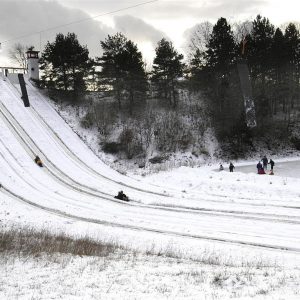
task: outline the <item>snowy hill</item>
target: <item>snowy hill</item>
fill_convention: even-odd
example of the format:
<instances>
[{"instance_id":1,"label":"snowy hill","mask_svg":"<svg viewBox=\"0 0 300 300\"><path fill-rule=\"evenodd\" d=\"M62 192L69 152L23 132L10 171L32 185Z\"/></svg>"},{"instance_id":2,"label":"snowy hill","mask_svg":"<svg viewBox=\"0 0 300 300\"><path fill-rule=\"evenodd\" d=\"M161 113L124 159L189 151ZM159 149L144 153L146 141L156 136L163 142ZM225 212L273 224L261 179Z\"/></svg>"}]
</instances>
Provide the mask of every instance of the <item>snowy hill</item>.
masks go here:
<instances>
[{"instance_id":1,"label":"snowy hill","mask_svg":"<svg viewBox=\"0 0 300 300\"><path fill-rule=\"evenodd\" d=\"M100 241L117 240L119 245L145 253L150 247L167 253L169 245L181 254L181 258L201 258L207 251L216 253L222 263L242 265L259 260L267 261L299 273L294 267L300 261L300 196L299 179L286 176L283 163L279 168L281 176L259 176L253 173L247 174L247 167L237 166L235 173L215 172L216 166L198 169L184 168L147 177L130 178L113 170L106 165L89 149L60 117L46 99L27 81L27 88L31 107L25 108L20 98L20 93L10 82L0 79L0 176L1 222L6 226L29 226L39 229L47 229L54 232L62 231L71 236L87 236ZM120 189L130 196L131 201L127 203L113 198ZM33 161L35 155L39 155L44 164L44 168L39 168ZM300 291L295 289L292 294Z\"/></svg>"}]
</instances>

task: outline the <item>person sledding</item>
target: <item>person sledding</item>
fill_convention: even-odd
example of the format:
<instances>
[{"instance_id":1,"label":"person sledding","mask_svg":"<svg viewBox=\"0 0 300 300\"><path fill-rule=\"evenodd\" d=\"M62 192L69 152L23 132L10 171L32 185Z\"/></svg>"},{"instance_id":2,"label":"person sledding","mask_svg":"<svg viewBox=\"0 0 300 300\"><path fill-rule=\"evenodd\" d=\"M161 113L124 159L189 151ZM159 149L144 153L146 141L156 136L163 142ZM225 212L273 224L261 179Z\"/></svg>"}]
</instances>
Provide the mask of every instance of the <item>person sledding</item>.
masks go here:
<instances>
[{"instance_id":1,"label":"person sledding","mask_svg":"<svg viewBox=\"0 0 300 300\"><path fill-rule=\"evenodd\" d=\"M37 154L34 160L35 162L39 167L43 167L43 164L41 160Z\"/></svg>"},{"instance_id":2,"label":"person sledding","mask_svg":"<svg viewBox=\"0 0 300 300\"><path fill-rule=\"evenodd\" d=\"M126 196L127 195L122 192L124 191L119 191L117 196L114 197L114 198L125 201L129 201L129 198Z\"/></svg>"}]
</instances>

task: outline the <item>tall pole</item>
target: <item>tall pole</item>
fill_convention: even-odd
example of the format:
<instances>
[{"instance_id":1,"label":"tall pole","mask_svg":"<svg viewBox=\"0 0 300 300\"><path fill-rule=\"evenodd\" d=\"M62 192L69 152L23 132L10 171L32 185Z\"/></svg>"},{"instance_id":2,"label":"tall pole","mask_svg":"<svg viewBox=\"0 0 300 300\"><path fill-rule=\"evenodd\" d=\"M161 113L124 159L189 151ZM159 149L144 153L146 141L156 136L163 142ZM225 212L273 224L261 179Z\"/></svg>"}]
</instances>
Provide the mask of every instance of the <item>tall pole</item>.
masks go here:
<instances>
[{"instance_id":1,"label":"tall pole","mask_svg":"<svg viewBox=\"0 0 300 300\"><path fill-rule=\"evenodd\" d=\"M40 46L39 49L41 53L42 49L41 51L42 37L42 32L39 32L40 44Z\"/></svg>"}]
</instances>

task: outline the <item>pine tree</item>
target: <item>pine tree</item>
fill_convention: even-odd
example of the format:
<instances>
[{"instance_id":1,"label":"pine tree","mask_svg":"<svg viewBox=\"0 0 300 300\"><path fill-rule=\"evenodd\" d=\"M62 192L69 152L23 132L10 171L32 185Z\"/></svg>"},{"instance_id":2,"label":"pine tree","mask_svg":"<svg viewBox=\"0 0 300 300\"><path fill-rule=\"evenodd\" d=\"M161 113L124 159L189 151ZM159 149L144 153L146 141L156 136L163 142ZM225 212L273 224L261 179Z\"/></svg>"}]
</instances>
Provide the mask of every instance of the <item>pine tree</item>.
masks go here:
<instances>
[{"instance_id":1,"label":"pine tree","mask_svg":"<svg viewBox=\"0 0 300 300\"><path fill-rule=\"evenodd\" d=\"M152 81L157 91L159 96L169 100L170 105L176 108L177 104L176 94L177 92L178 79L183 76L184 65L182 61L183 59L183 55L178 53L173 47L172 43L163 38L163 39L159 41L157 46L155 50L156 54L153 62Z\"/></svg>"},{"instance_id":2,"label":"pine tree","mask_svg":"<svg viewBox=\"0 0 300 300\"><path fill-rule=\"evenodd\" d=\"M216 122L219 126L221 131L228 131L239 118L242 112L242 105L241 96L237 93L239 90L239 82L237 77L235 64L236 60L238 47L235 43L233 33L230 26L225 18L220 18L214 26L207 47L206 54L205 52L206 63L205 70L206 68L207 86L207 92L210 102L209 104Z\"/></svg>"},{"instance_id":3,"label":"pine tree","mask_svg":"<svg viewBox=\"0 0 300 300\"><path fill-rule=\"evenodd\" d=\"M214 27L207 46L206 56L207 62L208 67L212 69L216 72L223 77L228 73L232 65L234 64L236 56L237 47L235 43L233 33L230 26L225 18L220 18Z\"/></svg>"},{"instance_id":4,"label":"pine tree","mask_svg":"<svg viewBox=\"0 0 300 300\"><path fill-rule=\"evenodd\" d=\"M250 68L251 77L253 85L257 122L263 126L269 121L272 114L272 106L273 106L271 97L273 85L272 74L273 70L272 53L272 45L273 47L275 29L268 19L259 15L258 15L253 22L253 27L247 43L247 52L246 54Z\"/></svg>"},{"instance_id":5,"label":"pine tree","mask_svg":"<svg viewBox=\"0 0 300 300\"><path fill-rule=\"evenodd\" d=\"M252 73L253 78L259 80L262 84L264 86L266 82L266 75L270 72L272 64L271 57L272 47L274 34L275 30L274 27L267 18L263 18L259 14L253 22L253 26L250 37L247 44L248 51L247 54L249 62L251 67Z\"/></svg>"},{"instance_id":6,"label":"pine tree","mask_svg":"<svg viewBox=\"0 0 300 300\"><path fill-rule=\"evenodd\" d=\"M287 100L284 106L284 112L288 112L294 107L295 101L299 98L300 92L299 94L300 74L300 35L294 23L290 23L286 28L284 36L285 41L286 45L287 57L286 59L287 63L286 65L287 71L286 81L287 85Z\"/></svg>"},{"instance_id":7,"label":"pine tree","mask_svg":"<svg viewBox=\"0 0 300 300\"><path fill-rule=\"evenodd\" d=\"M81 46L75 34L73 33L69 33L65 36L61 33L56 36L55 42L51 43L48 41L42 54L41 61L41 69L45 72L41 79L45 86L66 91L70 90L74 91L76 95L81 91L86 89L84 78L88 73L91 66L89 58L89 52L86 46Z\"/></svg>"},{"instance_id":8,"label":"pine tree","mask_svg":"<svg viewBox=\"0 0 300 300\"><path fill-rule=\"evenodd\" d=\"M271 96L272 102L272 113L277 114L279 102L285 97L285 87L284 80L286 71L287 55L287 50L284 35L281 29L277 28L275 32L271 52L271 57L273 69L272 77L273 85L272 98Z\"/></svg>"},{"instance_id":9,"label":"pine tree","mask_svg":"<svg viewBox=\"0 0 300 300\"><path fill-rule=\"evenodd\" d=\"M129 100L130 113L132 111L135 99L140 99L145 98L147 89L147 77L144 69L144 65L141 53L133 42L129 40L121 33L118 33L113 36L108 35L105 41L101 41L101 46L103 50L103 55L97 60L102 69L100 73L101 79L101 85L106 92L113 95L118 102L120 109L122 100L128 98Z\"/></svg>"}]
</instances>

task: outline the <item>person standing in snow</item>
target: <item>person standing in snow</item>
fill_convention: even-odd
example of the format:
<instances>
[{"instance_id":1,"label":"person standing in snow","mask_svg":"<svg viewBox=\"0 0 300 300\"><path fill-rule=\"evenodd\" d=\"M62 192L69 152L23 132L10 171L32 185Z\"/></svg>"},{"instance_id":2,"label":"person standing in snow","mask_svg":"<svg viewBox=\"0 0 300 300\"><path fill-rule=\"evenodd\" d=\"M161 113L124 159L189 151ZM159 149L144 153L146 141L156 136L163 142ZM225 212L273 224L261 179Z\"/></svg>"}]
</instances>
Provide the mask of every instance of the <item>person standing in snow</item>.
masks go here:
<instances>
[{"instance_id":1,"label":"person standing in snow","mask_svg":"<svg viewBox=\"0 0 300 300\"><path fill-rule=\"evenodd\" d=\"M262 159L263 165L264 170L267 170L268 160L266 156L265 155Z\"/></svg>"},{"instance_id":2,"label":"person standing in snow","mask_svg":"<svg viewBox=\"0 0 300 300\"><path fill-rule=\"evenodd\" d=\"M223 165L221 164L220 163L219 170L219 171L223 171L224 169Z\"/></svg>"},{"instance_id":3,"label":"person standing in snow","mask_svg":"<svg viewBox=\"0 0 300 300\"><path fill-rule=\"evenodd\" d=\"M271 158L269 162L269 163L271 167L271 171L273 171L273 170L275 163Z\"/></svg>"},{"instance_id":4,"label":"person standing in snow","mask_svg":"<svg viewBox=\"0 0 300 300\"><path fill-rule=\"evenodd\" d=\"M261 163L261 161L259 161L256 167L257 167L257 171L259 175L261 169L263 169L263 167Z\"/></svg>"},{"instance_id":5,"label":"person standing in snow","mask_svg":"<svg viewBox=\"0 0 300 300\"><path fill-rule=\"evenodd\" d=\"M235 168L233 164L231 163L233 162L230 162L229 167L229 171L232 172L233 172L234 167Z\"/></svg>"}]
</instances>

